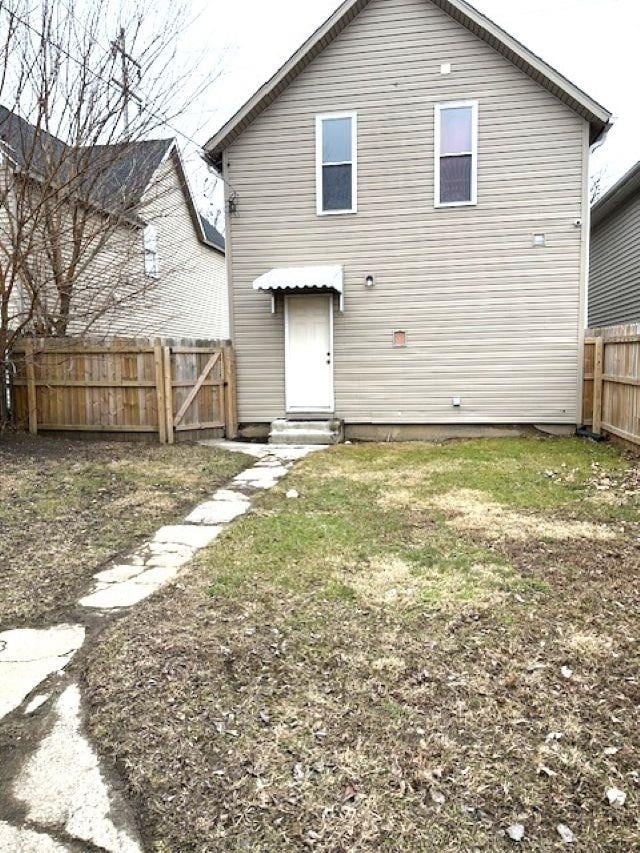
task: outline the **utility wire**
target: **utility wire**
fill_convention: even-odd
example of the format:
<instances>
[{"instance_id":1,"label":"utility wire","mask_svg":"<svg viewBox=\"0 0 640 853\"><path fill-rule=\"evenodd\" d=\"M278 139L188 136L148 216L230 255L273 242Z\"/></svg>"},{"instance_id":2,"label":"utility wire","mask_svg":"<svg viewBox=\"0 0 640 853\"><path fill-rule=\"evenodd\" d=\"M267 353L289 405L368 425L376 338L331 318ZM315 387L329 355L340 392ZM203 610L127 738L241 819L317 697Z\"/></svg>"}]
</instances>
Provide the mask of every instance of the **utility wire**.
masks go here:
<instances>
[{"instance_id":1,"label":"utility wire","mask_svg":"<svg viewBox=\"0 0 640 853\"><path fill-rule=\"evenodd\" d=\"M10 16L51 46L58 50L67 58L90 73L96 79L111 87L122 91L122 87L116 82L105 78L97 72L89 68L80 60L63 47L46 36L29 22L5 6L1 7ZM163 115L143 104L140 109L170 129L176 134L192 144L201 156L206 157L207 152L202 146L186 133L175 126ZM97 46L106 52L110 52L96 40L93 36L89 36ZM64 3L66 9L76 21L80 22Z\"/></svg>"},{"instance_id":2,"label":"utility wire","mask_svg":"<svg viewBox=\"0 0 640 853\"><path fill-rule=\"evenodd\" d=\"M94 77L110 87L117 87L119 91L123 89L114 80L108 80L98 73L89 68L80 60L63 47L55 42L15 12L4 5L0 7L6 11L10 18L14 19L64 55L68 59L87 71ZM140 109L163 124L163 125L172 130L175 134L193 145L197 152L207 165L211 165L207 153L203 147L185 132L176 127L163 115L151 109L142 103ZM63 5L74 20L83 27L87 35L94 43L98 47L104 51L109 52L93 35L89 33L84 23L80 21L65 2ZM232 194L228 201L229 212L231 212L239 192L228 179L222 182L231 190ZM225 202L225 210L228 204Z\"/></svg>"}]
</instances>

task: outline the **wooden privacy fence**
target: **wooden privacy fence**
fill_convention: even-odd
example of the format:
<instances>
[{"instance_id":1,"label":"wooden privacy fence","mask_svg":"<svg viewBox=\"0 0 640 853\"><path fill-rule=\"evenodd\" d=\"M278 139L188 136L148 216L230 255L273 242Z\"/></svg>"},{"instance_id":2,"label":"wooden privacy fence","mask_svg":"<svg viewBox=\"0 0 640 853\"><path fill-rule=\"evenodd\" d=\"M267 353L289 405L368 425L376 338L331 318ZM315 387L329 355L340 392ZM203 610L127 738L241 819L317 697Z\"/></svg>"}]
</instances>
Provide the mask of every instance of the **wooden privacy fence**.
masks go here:
<instances>
[{"instance_id":1,"label":"wooden privacy fence","mask_svg":"<svg viewBox=\"0 0 640 853\"><path fill-rule=\"evenodd\" d=\"M34 433L42 430L136 434L157 433L160 443L173 443L177 437L195 437L203 430L223 431L228 438L237 435L234 353L230 344L186 342L172 343L163 340L113 339L107 343L73 339L24 339L13 350L14 377L12 383L13 408L17 425Z\"/></svg>"},{"instance_id":2,"label":"wooden privacy fence","mask_svg":"<svg viewBox=\"0 0 640 853\"><path fill-rule=\"evenodd\" d=\"M640 324L588 330L585 345L583 409L583 422L590 426L594 433L609 433L635 445L640 445Z\"/></svg>"}]
</instances>

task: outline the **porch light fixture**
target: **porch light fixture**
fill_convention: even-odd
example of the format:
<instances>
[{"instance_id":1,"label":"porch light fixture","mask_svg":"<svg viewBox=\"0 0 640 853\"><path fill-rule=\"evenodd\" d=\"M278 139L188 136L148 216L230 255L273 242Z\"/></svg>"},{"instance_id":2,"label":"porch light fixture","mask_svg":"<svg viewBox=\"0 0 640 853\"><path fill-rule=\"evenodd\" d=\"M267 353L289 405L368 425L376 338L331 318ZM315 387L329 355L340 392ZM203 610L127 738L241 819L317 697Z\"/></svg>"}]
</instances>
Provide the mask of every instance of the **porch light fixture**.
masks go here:
<instances>
[{"instance_id":1,"label":"porch light fixture","mask_svg":"<svg viewBox=\"0 0 640 853\"><path fill-rule=\"evenodd\" d=\"M365 288L370 289L374 287L374 279L373 275L370 275L370 274L366 276L365 283Z\"/></svg>"}]
</instances>

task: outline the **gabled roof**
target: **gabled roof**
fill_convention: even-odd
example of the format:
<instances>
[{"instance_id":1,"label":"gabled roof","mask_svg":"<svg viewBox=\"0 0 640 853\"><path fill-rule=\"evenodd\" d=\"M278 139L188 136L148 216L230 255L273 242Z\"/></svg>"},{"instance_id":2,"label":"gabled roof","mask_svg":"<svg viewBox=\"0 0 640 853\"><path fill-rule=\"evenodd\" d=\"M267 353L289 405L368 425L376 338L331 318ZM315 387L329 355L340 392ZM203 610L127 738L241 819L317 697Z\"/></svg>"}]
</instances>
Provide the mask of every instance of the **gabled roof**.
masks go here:
<instances>
[{"instance_id":1,"label":"gabled roof","mask_svg":"<svg viewBox=\"0 0 640 853\"><path fill-rule=\"evenodd\" d=\"M80 174L73 184L73 192L108 213L134 211L150 184L157 170L167 157L172 156L198 240L205 245L222 253L226 252L224 237L197 210L187 176L174 138L128 142L116 144L73 147L41 128L35 126L0 104L0 140L13 166L19 169L26 169L37 178L47 174L47 169L59 169L62 173L74 170ZM84 174L88 185L82 186Z\"/></svg>"},{"instance_id":2,"label":"gabled roof","mask_svg":"<svg viewBox=\"0 0 640 853\"><path fill-rule=\"evenodd\" d=\"M44 157L47 152L58 159L63 157L67 147L63 141L41 129L37 128L4 106L0 104L0 140L9 157L16 166L23 168L29 167L36 170L45 168Z\"/></svg>"},{"instance_id":3,"label":"gabled roof","mask_svg":"<svg viewBox=\"0 0 640 853\"><path fill-rule=\"evenodd\" d=\"M174 143L174 138L156 140L147 140L109 145L90 146L80 152L80 156L86 156L86 167L93 172L96 180L91 192L106 206L124 205L134 207L139 204L155 173Z\"/></svg>"},{"instance_id":4,"label":"gabled roof","mask_svg":"<svg viewBox=\"0 0 640 853\"><path fill-rule=\"evenodd\" d=\"M607 110L492 21L463 0L429 0L491 46L588 121L591 127L591 143L595 142L608 127L612 115ZM210 159L219 169L223 151L310 63L325 47L329 45L368 4L371 0L345 0L338 8L290 58L204 146Z\"/></svg>"},{"instance_id":5,"label":"gabled roof","mask_svg":"<svg viewBox=\"0 0 640 853\"><path fill-rule=\"evenodd\" d=\"M591 226L595 227L605 220L633 196L640 193L640 160L594 204L591 211Z\"/></svg>"},{"instance_id":6,"label":"gabled roof","mask_svg":"<svg viewBox=\"0 0 640 853\"><path fill-rule=\"evenodd\" d=\"M171 155L194 229L198 239L202 244L225 255L225 242L223 237L207 219L197 209L189 180L177 143L171 151Z\"/></svg>"},{"instance_id":7,"label":"gabled roof","mask_svg":"<svg viewBox=\"0 0 640 853\"><path fill-rule=\"evenodd\" d=\"M109 145L71 146L42 128L35 126L0 104L0 138L10 159L17 168L26 169L37 178L44 176L53 169L67 175L73 186L73 191L81 197L86 189L86 199L101 207L123 211L135 208L157 169L174 142L172 138L156 140L145 140Z\"/></svg>"}]
</instances>

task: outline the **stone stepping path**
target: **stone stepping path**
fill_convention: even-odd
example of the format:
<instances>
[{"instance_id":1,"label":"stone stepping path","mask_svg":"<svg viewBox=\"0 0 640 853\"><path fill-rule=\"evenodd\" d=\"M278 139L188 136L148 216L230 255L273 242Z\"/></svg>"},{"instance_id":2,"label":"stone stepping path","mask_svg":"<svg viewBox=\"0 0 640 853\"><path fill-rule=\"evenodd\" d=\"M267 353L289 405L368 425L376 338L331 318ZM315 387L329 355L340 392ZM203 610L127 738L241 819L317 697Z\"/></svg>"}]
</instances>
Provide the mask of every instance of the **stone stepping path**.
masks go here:
<instances>
[{"instance_id":1,"label":"stone stepping path","mask_svg":"<svg viewBox=\"0 0 640 853\"><path fill-rule=\"evenodd\" d=\"M94 748L82 732L80 690L76 683L67 684L52 704L51 692L35 694L36 687L54 673L61 674L85 641L86 630L82 624L63 624L44 629L14 629L0 633L0 719L24 705L22 713L30 715L46 714L52 722L48 732L18 772L11 785L11 795L25 809L25 825L17 826L0 818L0 849L22 853L54 853L77 850L80 842L110 853L142 853L142 846L127 804L108 782ZM152 538L126 557L95 574L93 589L77 603L83 608L106 615L132 607L175 579L198 551L212 543L227 525L251 510L252 497L275 486L288 473L295 461L324 447L320 446L282 446L206 440L203 444L252 455L257 461L193 510L180 522L159 528Z\"/></svg>"},{"instance_id":2,"label":"stone stepping path","mask_svg":"<svg viewBox=\"0 0 640 853\"><path fill-rule=\"evenodd\" d=\"M19 706L28 695L46 678L54 672L61 672L84 642L85 630L83 626L62 624L45 630L31 629L15 629L0 633L0 719Z\"/></svg>"}]
</instances>

